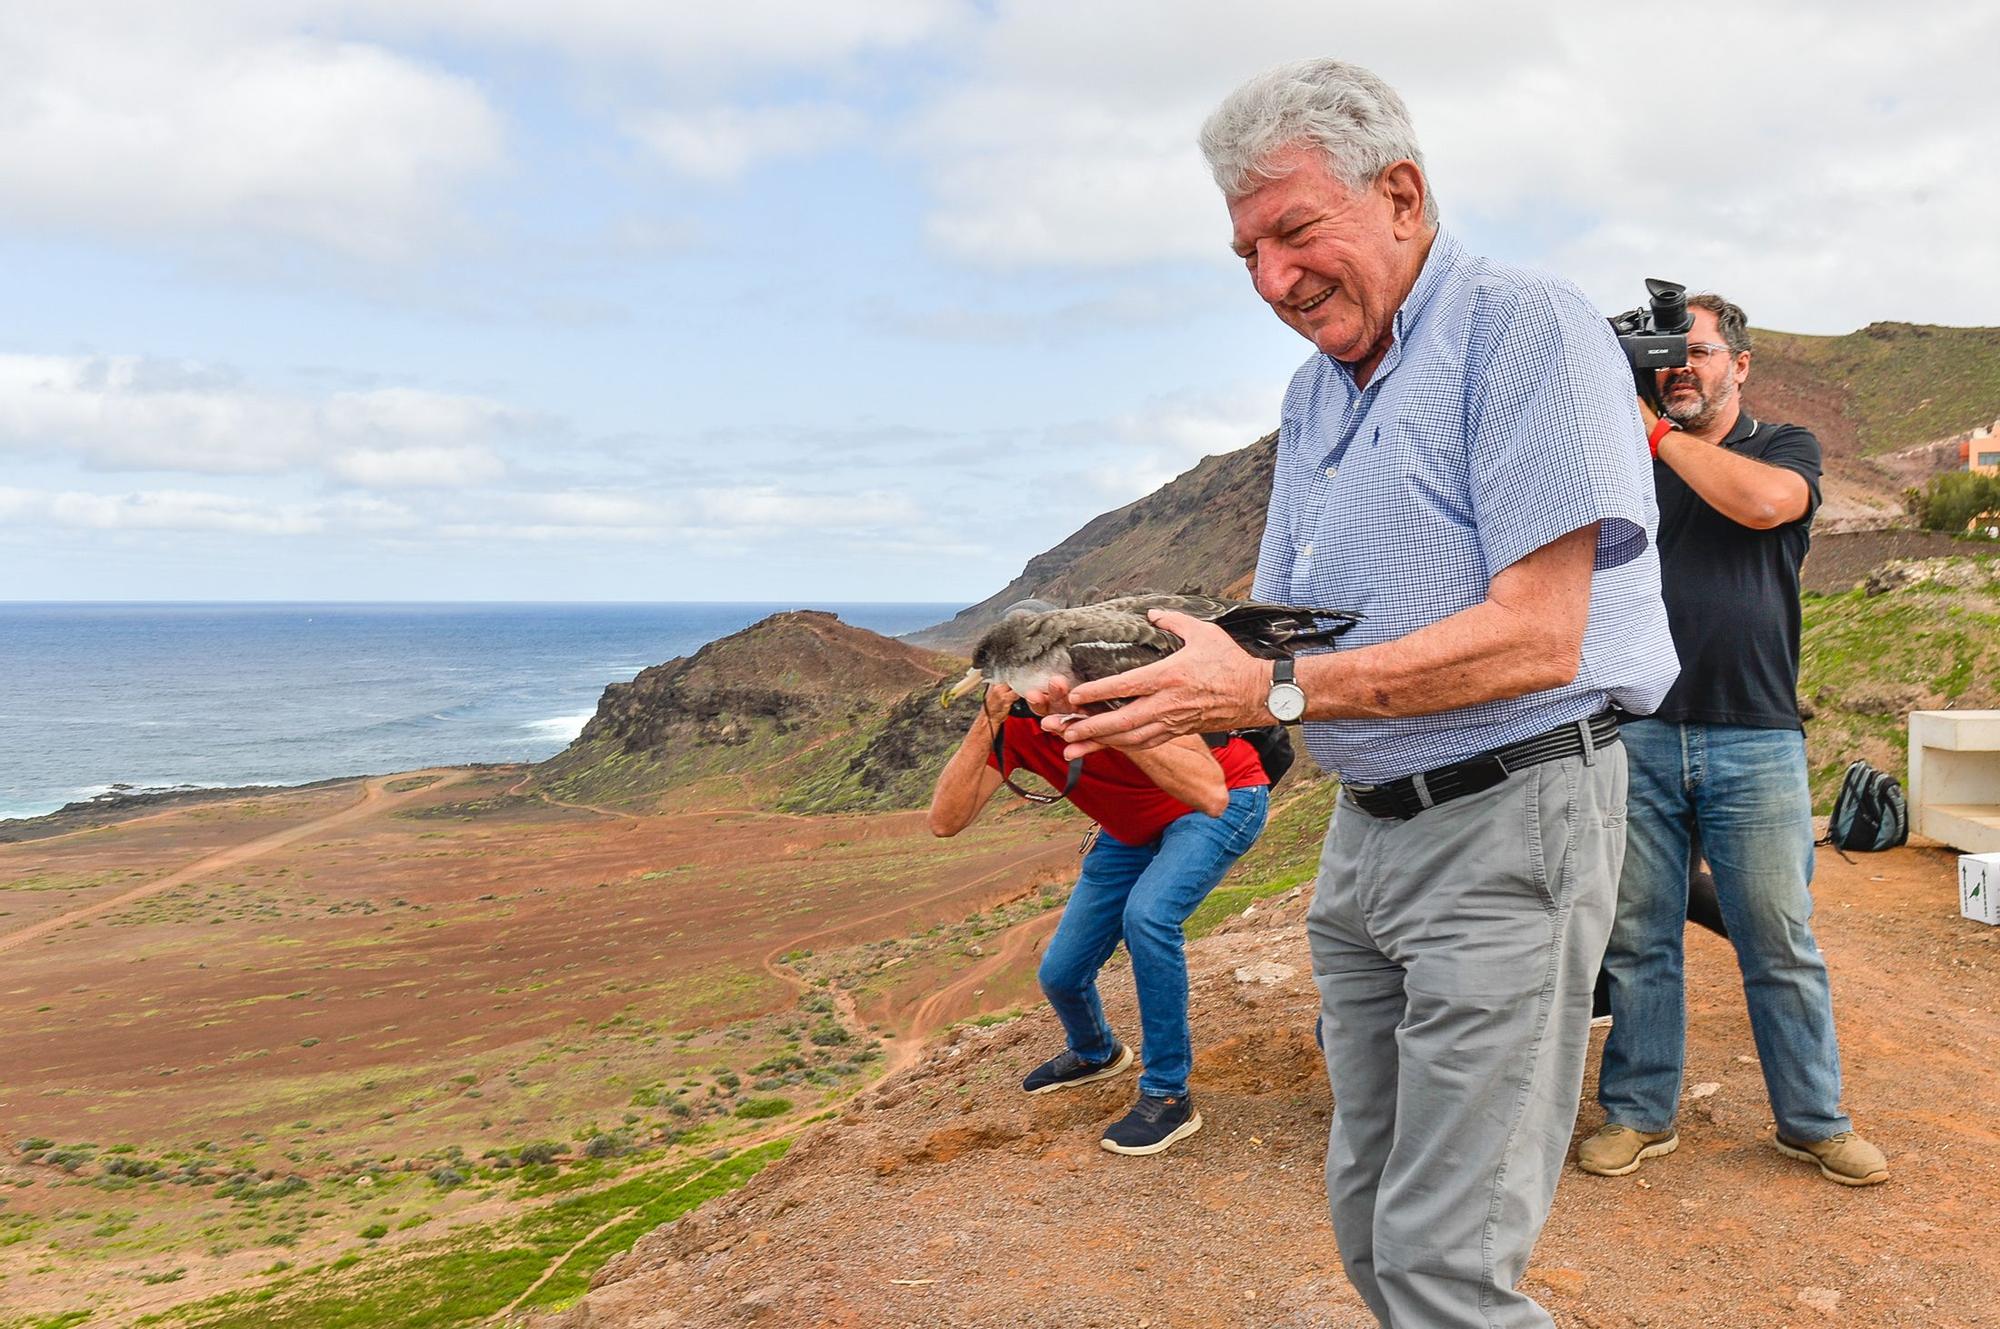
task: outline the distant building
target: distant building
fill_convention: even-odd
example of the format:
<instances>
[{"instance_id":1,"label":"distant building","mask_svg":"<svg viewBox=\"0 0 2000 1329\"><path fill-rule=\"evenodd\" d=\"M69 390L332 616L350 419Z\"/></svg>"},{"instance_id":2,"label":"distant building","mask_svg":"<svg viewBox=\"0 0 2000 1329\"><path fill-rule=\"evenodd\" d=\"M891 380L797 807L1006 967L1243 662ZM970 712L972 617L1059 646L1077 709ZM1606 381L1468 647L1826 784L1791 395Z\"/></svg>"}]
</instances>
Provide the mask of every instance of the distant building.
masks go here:
<instances>
[{"instance_id":1,"label":"distant building","mask_svg":"<svg viewBox=\"0 0 2000 1329\"><path fill-rule=\"evenodd\" d=\"M1980 426L1963 435L1960 444L1961 459L1969 471L1989 474L2000 473L2000 438L1995 438L1995 426L2000 424L2000 420L1994 423Z\"/></svg>"}]
</instances>

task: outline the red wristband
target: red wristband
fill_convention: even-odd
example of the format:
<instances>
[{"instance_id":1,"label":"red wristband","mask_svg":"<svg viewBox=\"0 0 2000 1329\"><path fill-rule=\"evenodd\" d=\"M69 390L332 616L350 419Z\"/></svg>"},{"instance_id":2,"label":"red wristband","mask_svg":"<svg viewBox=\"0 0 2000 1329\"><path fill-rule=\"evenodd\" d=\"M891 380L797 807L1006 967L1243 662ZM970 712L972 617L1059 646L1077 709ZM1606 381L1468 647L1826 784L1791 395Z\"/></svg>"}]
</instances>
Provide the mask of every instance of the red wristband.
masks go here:
<instances>
[{"instance_id":1,"label":"red wristband","mask_svg":"<svg viewBox=\"0 0 2000 1329\"><path fill-rule=\"evenodd\" d=\"M1648 436L1649 452L1654 458L1658 457L1659 445L1666 435L1676 429L1677 425L1671 420L1662 416L1653 426Z\"/></svg>"}]
</instances>

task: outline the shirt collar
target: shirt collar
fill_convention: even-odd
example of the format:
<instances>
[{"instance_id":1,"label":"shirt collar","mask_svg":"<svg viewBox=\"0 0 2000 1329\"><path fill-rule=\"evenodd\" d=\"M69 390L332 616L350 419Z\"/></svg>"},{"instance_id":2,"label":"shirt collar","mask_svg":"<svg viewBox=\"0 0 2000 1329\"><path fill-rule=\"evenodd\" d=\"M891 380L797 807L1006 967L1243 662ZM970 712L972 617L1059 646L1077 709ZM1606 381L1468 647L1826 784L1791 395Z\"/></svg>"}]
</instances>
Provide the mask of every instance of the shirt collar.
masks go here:
<instances>
[{"instance_id":1,"label":"shirt collar","mask_svg":"<svg viewBox=\"0 0 2000 1329\"><path fill-rule=\"evenodd\" d=\"M1760 427L1758 421L1754 419L1748 410L1739 408L1738 419L1722 442L1721 446L1729 448L1752 437Z\"/></svg>"},{"instance_id":2,"label":"shirt collar","mask_svg":"<svg viewBox=\"0 0 2000 1329\"><path fill-rule=\"evenodd\" d=\"M1459 243L1452 234L1440 226L1435 231L1429 252L1412 289L1394 317L1392 325L1395 342L1402 343L1409 326L1419 319L1443 283L1447 272L1458 265L1463 251Z\"/></svg>"},{"instance_id":3,"label":"shirt collar","mask_svg":"<svg viewBox=\"0 0 2000 1329\"><path fill-rule=\"evenodd\" d=\"M1415 283L1392 318L1391 344L1370 380L1371 385L1386 376L1398 363L1409 330L1422 315L1445 281L1446 275L1460 263L1463 253L1462 245L1441 225L1435 230L1428 253ZM1344 374L1351 385L1353 380L1353 368L1329 355L1325 358Z\"/></svg>"}]
</instances>

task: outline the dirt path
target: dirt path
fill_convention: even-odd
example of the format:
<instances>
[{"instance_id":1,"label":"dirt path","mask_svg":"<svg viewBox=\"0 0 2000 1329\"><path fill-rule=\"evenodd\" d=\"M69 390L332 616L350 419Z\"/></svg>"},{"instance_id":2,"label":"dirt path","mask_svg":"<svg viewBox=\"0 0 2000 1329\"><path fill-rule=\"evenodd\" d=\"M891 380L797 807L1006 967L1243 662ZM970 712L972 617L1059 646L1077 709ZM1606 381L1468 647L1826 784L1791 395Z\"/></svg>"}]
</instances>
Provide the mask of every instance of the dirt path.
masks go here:
<instances>
[{"instance_id":1,"label":"dirt path","mask_svg":"<svg viewBox=\"0 0 2000 1329\"><path fill-rule=\"evenodd\" d=\"M1040 934L1026 931L1038 923L1050 929L1059 913L1040 916L1010 930L1000 950L940 991L930 995L894 1020L896 1032L883 1040L884 1070L858 1090L863 1093L915 1062L930 1036L962 1016L971 1001L970 993L992 975L1023 957ZM857 920L848 920L779 942L761 959L765 972L802 996L808 985L795 971L781 962L781 957L826 938L869 926L950 898L997 877L1029 870L1049 859L1068 856L1074 852L1066 842L1060 842L986 874ZM837 1018L856 1038L868 1038L869 1028L859 1015L851 994L836 986L830 989Z\"/></svg>"},{"instance_id":2,"label":"dirt path","mask_svg":"<svg viewBox=\"0 0 2000 1329\"><path fill-rule=\"evenodd\" d=\"M647 818L631 812L592 804L575 802L561 798L541 789L532 791L534 797L552 805L573 810L588 812L599 816L629 822L629 829L636 830ZM507 796L516 797L521 795L524 787L534 777L532 769L506 790Z\"/></svg>"},{"instance_id":3,"label":"dirt path","mask_svg":"<svg viewBox=\"0 0 2000 1329\"><path fill-rule=\"evenodd\" d=\"M1059 923L1062 910L1053 909L1015 925L1004 933L999 947L950 983L908 1008L899 1024L898 1034L887 1042L894 1048L889 1057L892 1072L913 1064L921 1056L927 1041L937 1032L973 1013L978 994L998 977L1025 965L1038 943L1049 937Z\"/></svg>"},{"instance_id":4,"label":"dirt path","mask_svg":"<svg viewBox=\"0 0 2000 1329\"><path fill-rule=\"evenodd\" d=\"M579 1251L604 1232L640 1211L640 1206L633 1206L611 1217L582 1237L567 1250L550 1262L543 1272L509 1304L487 1318L486 1323L498 1323L504 1320L541 1287Z\"/></svg>"},{"instance_id":5,"label":"dirt path","mask_svg":"<svg viewBox=\"0 0 2000 1329\"><path fill-rule=\"evenodd\" d=\"M179 886L204 875L241 865L298 841L393 808L418 796L461 781L471 773L464 770L434 769L365 779L360 799L335 813L202 857L175 872L107 899L51 918L0 937L0 954L69 926L94 918ZM428 784L399 793L388 793L388 784L423 776L433 777Z\"/></svg>"}]
</instances>

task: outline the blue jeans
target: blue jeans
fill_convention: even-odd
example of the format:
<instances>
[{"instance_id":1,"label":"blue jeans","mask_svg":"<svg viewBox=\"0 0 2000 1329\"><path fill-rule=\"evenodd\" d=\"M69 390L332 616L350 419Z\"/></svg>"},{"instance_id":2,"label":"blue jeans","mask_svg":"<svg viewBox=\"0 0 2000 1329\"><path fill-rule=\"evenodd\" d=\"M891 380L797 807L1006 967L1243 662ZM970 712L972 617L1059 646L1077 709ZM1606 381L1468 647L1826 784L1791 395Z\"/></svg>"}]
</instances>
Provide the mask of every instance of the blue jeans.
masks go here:
<instances>
[{"instance_id":1,"label":"blue jeans","mask_svg":"<svg viewBox=\"0 0 2000 1329\"><path fill-rule=\"evenodd\" d=\"M1138 1087L1146 1095L1184 1096L1192 1064L1183 924L1260 834L1269 808L1267 786L1232 789L1227 808L1219 818L1192 811L1174 821L1150 844L1133 847L1102 833L1083 862L1080 876L1040 965L1039 984L1066 1031L1069 1048L1079 1056L1097 1062L1112 1056L1118 1043L1103 1014L1095 976L1123 939L1130 957L1141 1016L1144 1070Z\"/></svg>"},{"instance_id":2,"label":"blue jeans","mask_svg":"<svg viewBox=\"0 0 2000 1329\"><path fill-rule=\"evenodd\" d=\"M1793 1141L1817 1141L1852 1127L1839 1108L1841 1077L1827 970L1811 931L1812 820L1803 734L1792 730L1634 720L1621 727L1630 760L1628 844L1605 967L1614 1022L1604 1047L1598 1096L1611 1122L1651 1133L1671 1126L1682 1092L1686 1022L1683 952L1691 842L1698 842L1711 867L1721 912L1739 962L1752 1030L1779 1132Z\"/></svg>"}]
</instances>

